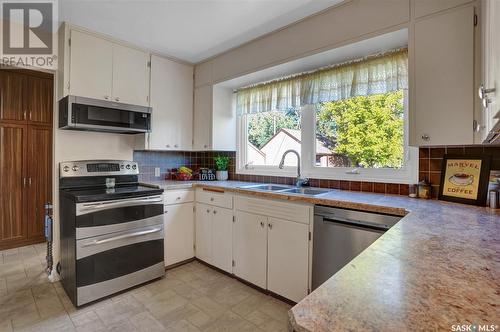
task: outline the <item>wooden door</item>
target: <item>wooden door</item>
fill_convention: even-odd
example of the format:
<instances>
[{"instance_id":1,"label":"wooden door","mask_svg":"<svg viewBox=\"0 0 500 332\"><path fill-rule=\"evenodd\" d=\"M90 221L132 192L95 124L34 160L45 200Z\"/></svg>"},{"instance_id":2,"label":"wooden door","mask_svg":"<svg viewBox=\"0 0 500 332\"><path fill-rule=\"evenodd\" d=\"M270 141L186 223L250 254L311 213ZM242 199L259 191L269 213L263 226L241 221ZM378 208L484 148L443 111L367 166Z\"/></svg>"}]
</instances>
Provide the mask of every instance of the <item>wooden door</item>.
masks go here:
<instances>
[{"instance_id":1,"label":"wooden door","mask_svg":"<svg viewBox=\"0 0 500 332\"><path fill-rule=\"evenodd\" d=\"M21 242L27 238L25 212L26 208L25 201L25 189L26 177L24 173L25 165L24 166L26 142L27 138L25 126L10 124L0 124L0 225L0 249L12 247L16 243Z\"/></svg>"},{"instance_id":2,"label":"wooden door","mask_svg":"<svg viewBox=\"0 0 500 332\"><path fill-rule=\"evenodd\" d=\"M308 283L309 234L308 225L295 222L277 219L269 217L268 226L268 289L273 292L293 301L298 302L302 300L307 295Z\"/></svg>"},{"instance_id":3,"label":"wooden door","mask_svg":"<svg viewBox=\"0 0 500 332\"><path fill-rule=\"evenodd\" d=\"M193 108L193 70L192 66L181 64L168 59L156 56L152 56L151 61L151 105L153 109L152 118L152 131L150 135L148 148L154 150L191 150L192 146Z\"/></svg>"},{"instance_id":4,"label":"wooden door","mask_svg":"<svg viewBox=\"0 0 500 332\"><path fill-rule=\"evenodd\" d=\"M28 126L28 133L27 178L27 219L27 235L29 239L38 239L42 240L44 237L44 217L45 213L44 206L47 202L52 202L52 128L40 126Z\"/></svg>"},{"instance_id":5,"label":"wooden door","mask_svg":"<svg viewBox=\"0 0 500 332\"><path fill-rule=\"evenodd\" d=\"M52 116L54 107L53 100L53 80L50 78L37 77L33 76L29 76L27 82L27 86L26 109L28 113L28 119L30 123L52 125Z\"/></svg>"},{"instance_id":6,"label":"wooden door","mask_svg":"<svg viewBox=\"0 0 500 332\"><path fill-rule=\"evenodd\" d=\"M197 151L210 150L211 146L212 108L212 86L209 85L194 89L194 115L193 146L193 150Z\"/></svg>"},{"instance_id":7,"label":"wooden door","mask_svg":"<svg viewBox=\"0 0 500 332\"><path fill-rule=\"evenodd\" d=\"M148 65L150 58L148 53L132 48L116 44L113 44L113 68L112 91L113 101L130 104L146 106L149 106L150 69Z\"/></svg>"},{"instance_id":8,"label":"wooden door","mask_svg":"<svg viewBox=\"0 0 500 332\"><path fill-rule=\"evenodd\" d=\"M165 206L164 224L165 240L164 251L165 249L165 265L168 266L194 257L194 224L193 203L186 203L182 204L178 204Z\"/></svg>"},{"instance_id":9,"label":"wooden door","mask_svg":"<svg viewBox=\"0 0 500 332\"><path fill-rule=\"evenodd\" d=\"M462 145L473 144L474 99L477 93L474 83L474 6L467 6L452 10L420 20L414 24L414 79L415 85L413 90L415 107L411 112L414 119L412 139L411 145ZM447 131L442 128L453 128Z\"/></svg>"},{"instance_id":10,"label":"wooden door","mask_svg":"<svg viewBox=\"0 0 500 332\"><path fill-rule=\"evenodd\" d=\"M196 257L203 261L211 264L212 262L212 207L208 205L204 204L196 203L196 209L195 218L196 226L195 224L196 244Z\"/></svg>"},{"instance_id":11,"label":"wooden door","mask_svg":"<svg viewBox=\"0 0 500 332\"><path fill-rule=\"evenodd\" d=\"M212 264L217 267L227 272L232 273L232 237L233 211L230 209L220 208L214 207L212 212L213 216L212 229Z\"/></svg>"},{"instance_id":12,"label":"wooden door","mask_svg":"<svg viewBox=\"0 0 500 332\"><path fill-rule=\"evenodd\" d=\"M27 81L26 75L17 72L5 70L0 70L0 122L9 121L16 121L23 122L26 118L24 99L24 92L26 87Z\"/></svg>"},{"instance_id":13,"label":"wooden door","mask_svg":"<svg viewBox=\"0 0 500 332\"><path fill-rule=\"evenodd\" d=\"M267 230L267 217L243 212L237 210L235 222L233 226L233 255L235 263L233 269L233 273L237 276L264 289L267 287Z\"/></svg>"},{"instance_id":14,"label":"wooden door","mask_svg":"<svg viewBox=\"0 0 500 332\"><path fill-rule=\"evenodd\" d=\"M98 99L110 100L112 92L112 74L113 44L108 41L80 31L72 30L71 33L70 59L70 81L69 92L73 95ZM134 80L130 76L129 80Z\"/></svg>"}]
</instances>

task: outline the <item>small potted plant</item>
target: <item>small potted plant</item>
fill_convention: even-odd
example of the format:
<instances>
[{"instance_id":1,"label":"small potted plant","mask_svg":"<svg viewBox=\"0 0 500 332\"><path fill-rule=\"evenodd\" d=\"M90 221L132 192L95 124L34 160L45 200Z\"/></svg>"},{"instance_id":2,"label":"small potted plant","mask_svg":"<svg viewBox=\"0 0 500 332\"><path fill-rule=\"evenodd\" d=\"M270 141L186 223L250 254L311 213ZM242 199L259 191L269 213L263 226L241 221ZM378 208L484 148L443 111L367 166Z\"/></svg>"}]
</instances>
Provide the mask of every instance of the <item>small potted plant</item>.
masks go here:
<instances>
[{"instance_id":1,"label":"small potted plant","mask_svg":"<svg viewBox=\"0 0 500 332\"><path fill-rule=\"evenodd\" d=\"M223 156L217 155L219 156L214 157L214 159L216 166L216 179L220 181L223 181L228 180L228 167L230 158L227 156Z\"/></svg>"}]
</instances>

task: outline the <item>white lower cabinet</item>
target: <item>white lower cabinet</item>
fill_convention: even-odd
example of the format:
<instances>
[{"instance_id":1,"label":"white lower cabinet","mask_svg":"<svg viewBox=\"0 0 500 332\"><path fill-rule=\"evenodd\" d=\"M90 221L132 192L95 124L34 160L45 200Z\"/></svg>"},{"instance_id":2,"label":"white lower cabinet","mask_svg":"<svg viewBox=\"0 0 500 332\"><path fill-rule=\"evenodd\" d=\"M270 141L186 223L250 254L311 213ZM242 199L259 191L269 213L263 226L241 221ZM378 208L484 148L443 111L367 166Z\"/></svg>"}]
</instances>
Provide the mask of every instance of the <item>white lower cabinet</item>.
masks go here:
<instances>
[{"instance_id":1,"label":"white lower cabinet","mask_svg":"<svg viewBox=\"0 0 500 332\"><path fill-rule=\"evenodd\" d=\"M210 206L205 204L196 203L195 216L195 220L196 228L195 226L196 249L196 257L204 261L209 263L211 259L212 255L212 211Z\"/></svg>"},{"instance_id":2,"label":"white lower cabinet","mask_svg":"<svg viewBox=\"0 0 500 332\"><path fill-rule=\"evenodd\" d=\"M194 257L194 218L193 209L194 203L184 203L182 204L166 205L164 209L164 225L165 239L164 244L165 258L165 265L168 266Z\"/></svg>"},{"instance_id":3,"label":"white lower cabinet","mask_svg":"<svg viewBox=\"0 0 500 332\"><path fill-rule=\"evenodd\" d=\"M196 257L210 264L227 272L232 272L232 227L233 213L232 209L223 208L201 203L196 203Z\"/></svg>"},{"instance_id":4,"label":"white lower cabinet","mask_svg":"<svg viewBox=\"0 0 500 332\"><path fill-rule=\"evenodd\" d=\"M229 209L214 207L212 211L212 264L213 265L227 272L232 272L232 231L233 211Z\"/></svg>"},{"instance_id":5,"label":"white lower cabinet","mask_svg":"<svg viewBox=\"0 0 500 332\"><path fill-rule=\"evenodd\" d=\"M268 218L268 226L267 243L268 253L267 276L267 288L271 291L293 301L298 302L307 296L308 284L308 264L309 232L308 225L295 222L271 218Z\"/></svg>"},{"instance_id":6,"label":"white lower cabinet","mask_svg":"<svg viewBox=\"0 0 500 332\"><path fill-rule=\"evenodd\" d=\"M267 226L267 217L240 211L237 211L233 230L233 253L235 264L233 268L233 273L237 276L258 286L265 289L267 288Z\"/></svg>"}]
</instances>

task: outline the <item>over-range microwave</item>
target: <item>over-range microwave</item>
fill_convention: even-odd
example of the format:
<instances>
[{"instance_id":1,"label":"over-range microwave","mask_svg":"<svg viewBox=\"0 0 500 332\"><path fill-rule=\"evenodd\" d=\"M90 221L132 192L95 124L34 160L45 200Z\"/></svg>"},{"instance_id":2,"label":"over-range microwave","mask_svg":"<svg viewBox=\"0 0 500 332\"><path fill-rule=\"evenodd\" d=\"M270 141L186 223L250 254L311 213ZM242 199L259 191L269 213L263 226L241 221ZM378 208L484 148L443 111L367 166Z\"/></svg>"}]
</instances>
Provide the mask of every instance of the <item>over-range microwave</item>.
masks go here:
<instances>
[{"instance_id":1,"label":"over-range microwave","mask_svg":"<svg viewBox=\"0 0 500 332\"><path fill-rule=\"evenodd\" d=\"M151 128L151 118L152 108L143 106L133 105L69 95L59 100L59 128L71 130L79 130L120 133L133 134L149 132Z\"/></svg>"}]
</instances>

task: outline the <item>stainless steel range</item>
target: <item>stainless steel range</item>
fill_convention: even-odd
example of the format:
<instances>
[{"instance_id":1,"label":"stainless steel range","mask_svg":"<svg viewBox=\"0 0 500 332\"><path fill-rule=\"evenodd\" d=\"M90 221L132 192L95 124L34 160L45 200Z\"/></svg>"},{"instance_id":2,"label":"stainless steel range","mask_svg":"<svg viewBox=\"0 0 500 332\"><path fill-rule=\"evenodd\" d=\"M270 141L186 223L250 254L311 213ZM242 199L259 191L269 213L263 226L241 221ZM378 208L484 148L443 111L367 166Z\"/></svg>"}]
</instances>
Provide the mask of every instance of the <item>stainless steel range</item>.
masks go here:
<instances>
[{"instance_id":1,"label":"stainless steel range","mask_svg":"<svg viewBox=\"0 0 500 332\"><path fill-rule=\"evenodd\" d=\"M138 181L138 164L131 161L97 160L97 161L60 162L60 212L61 258L60 272L63 286L74 305L79 306L153 279L164 276L163 189L141 185Z\"/></svg>"}]
</instances>

